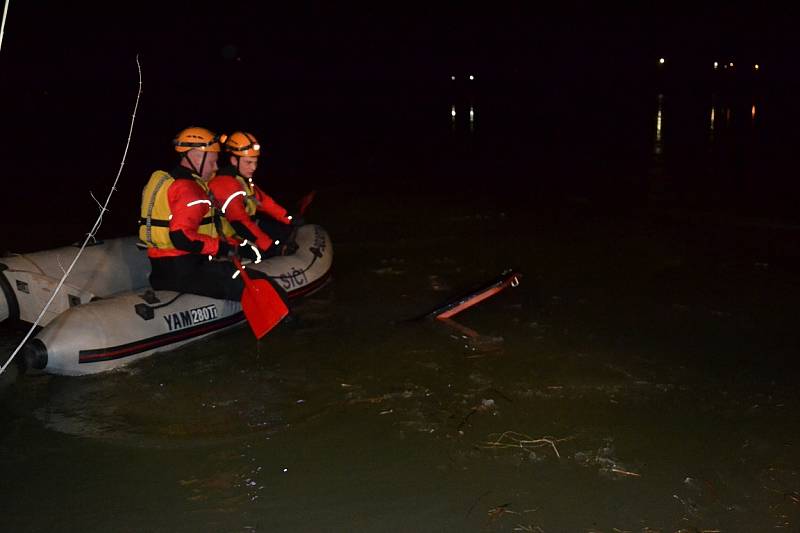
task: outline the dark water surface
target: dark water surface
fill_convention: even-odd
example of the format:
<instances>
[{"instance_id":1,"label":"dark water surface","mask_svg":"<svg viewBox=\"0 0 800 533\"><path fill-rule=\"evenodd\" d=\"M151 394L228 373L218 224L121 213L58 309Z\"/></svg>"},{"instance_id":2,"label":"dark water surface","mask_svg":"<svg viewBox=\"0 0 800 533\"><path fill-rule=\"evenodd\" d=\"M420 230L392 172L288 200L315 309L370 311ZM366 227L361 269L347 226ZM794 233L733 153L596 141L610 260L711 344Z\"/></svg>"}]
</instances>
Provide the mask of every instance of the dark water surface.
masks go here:
<instances>
[{"instance_id":1,"label":"dark water surface","mask_svg":"<svg viewBox=\"0 0 800 533\"><path fill-rule=\"evenodd\" d=\"M319 191L308 218L329 230L335 247L334 280L327 287L299 304L296 323L283 325L257 344L245 327L144 361L123 371L81 378L4 375L0 395L0 495L4 503L3 531L793 531L800 527L797 366L800 229L793 207L794 108L780 95L694 93L680 90L584 93L525 99L520 88L474 100L472 127L468 119L469 99L461 93L390 104L366 101L367 113L325 113L305 131L286 127L266 173L277 196L292 200L313 186ZM492 278L510 266L523 272L522 284L456 317L456 324L404 322L465 288ZM73 179L64 192L63 224L42 223L53 246L78 239L94 213ZM104 231L123 235L138 201L136 178L128 174ZM2 326L2 350L10 352L25 330L20 326ZM6 242L10 249L41 249L19 231ZM104 183L94 166L86 178ZM150 168L139 160L130 170Z\"/></svg>"}]
</instances>

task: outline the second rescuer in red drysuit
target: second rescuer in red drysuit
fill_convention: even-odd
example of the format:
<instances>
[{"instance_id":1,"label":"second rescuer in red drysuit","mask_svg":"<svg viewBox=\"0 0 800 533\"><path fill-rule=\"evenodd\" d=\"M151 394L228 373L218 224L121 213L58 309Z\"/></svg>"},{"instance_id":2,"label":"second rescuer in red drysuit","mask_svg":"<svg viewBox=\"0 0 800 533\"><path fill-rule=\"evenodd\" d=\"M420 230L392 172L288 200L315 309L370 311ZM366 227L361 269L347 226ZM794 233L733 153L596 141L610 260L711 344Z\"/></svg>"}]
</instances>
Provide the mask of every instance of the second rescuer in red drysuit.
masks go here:
<instances>
[{"instance_id":1,"label":"second rescuer in red drysuit","mask_svg":"<svg viewBox=\"0 0 800 533\"><path fill-rule=\"evenodd\" d=\"M243 290L243 283L234 265L228 261L211 261L212 257L227 257L233 248L218 232L215 222L215 210L209 197L207 183L217 169L217 160L221 148L218 136L205 128L191 127L181 131L172 143L180 156L178 165L168 173L160 170L153 173L143 191L139 234L140 240L146 244L151 265L150 284L155 289L192 293L223 299L240 300ZM251 271L251 277L266 277L261 272Z\"/></svg>"},{"instance_id":2,"label":"second rescuer in red drysuit","mask_svg":"<svg viewBox=\"0 0 800 533\"><path fill-rule=\"evenodd\" d=\"M254 245L257 249L254 259L258 261L262 258L280 254L292 253L294 249L293 243L288 243L292 227L302 224L302 220L291 215L253 182L253 176L257 168L261 148L254 136L248 132L236 131L225 140L224 149L229 155L229 165L222 167L208 184L216 205L224 217L222 228L226 237L233 237Z\"/></svg>"}]
</instances>

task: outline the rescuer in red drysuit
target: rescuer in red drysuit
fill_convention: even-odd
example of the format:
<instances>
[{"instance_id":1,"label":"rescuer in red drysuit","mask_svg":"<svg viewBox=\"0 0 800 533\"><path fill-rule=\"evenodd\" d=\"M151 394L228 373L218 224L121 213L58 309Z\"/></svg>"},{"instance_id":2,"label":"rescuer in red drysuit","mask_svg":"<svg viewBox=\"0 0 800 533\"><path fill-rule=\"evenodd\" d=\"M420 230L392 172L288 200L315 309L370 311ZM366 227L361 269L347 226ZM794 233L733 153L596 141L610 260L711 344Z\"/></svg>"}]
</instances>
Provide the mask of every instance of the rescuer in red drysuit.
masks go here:
<instances>
[{"instance_id":1,"label":"rescuer in red drysuit","mask_svg":"<svg viewBox=\"0 0 800 533\"><path fill-rule=\"evenodd\" d=\"M291 215L253 182L253 176L257 168L260 154L260 145L252 134L240 131L232 133L225 141L223 147L229 155L229 165L222 167L208 184L216 206L223 218L222 230L226 238L234 238L256 247L252 252L245 247L241 251L247 254L257 262L266 257L290 254L296 250L296 245L290 241L293 227L301 225L303 221L298 217Z\"/></svg>"}]
</instances>

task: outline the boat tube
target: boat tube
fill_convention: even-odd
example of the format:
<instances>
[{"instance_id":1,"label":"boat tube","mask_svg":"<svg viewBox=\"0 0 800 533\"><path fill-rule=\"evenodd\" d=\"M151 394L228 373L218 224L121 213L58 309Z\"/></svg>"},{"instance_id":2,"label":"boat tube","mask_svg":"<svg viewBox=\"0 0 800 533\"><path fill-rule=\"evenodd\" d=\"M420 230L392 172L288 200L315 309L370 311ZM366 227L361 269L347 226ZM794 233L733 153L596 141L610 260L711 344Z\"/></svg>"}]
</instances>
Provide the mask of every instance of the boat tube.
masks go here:
<instances>
[{"instance_id":1,"label":"boat tube","mask_svg":"<svg viewBox=\"0 0 800 533\"><path fill-rule=\"evenodd\" d=\"M138 237L133 236L94 242L88 245L55 299L40 320L40 325L44 326L71 307L90 302L92 299L147 286L150 267L146 253L137 248ZM74 259L80 249L78 245L25 254L19 254L0 258L0 320L17 319L33 323L51 296L68 266Z\"/></svg>"},{"instance_id":2,"label":"boat tube","mask_svg":"<svg viewBox=\"0 0 800 533\"><path fill-rule=\"evenodd\" d=\"M26 367L48 373L68 375L94 374L118 368L157 352L169 350L230 328L245 321L240 302L216 299L204 296L150 289L147 279L150 268L145 252L136 248L136 237L124 237L88 247L62 290L64 296L56 298L45 316L43 329L23 347L22 356ZM78 249L66 248L0 259L0 288L4 294L0 301L0 318L18 318L31 322L37 317L62 275L60 265L69 264ZM327 281L332 264L333 248L327 232L318 225L306 225L298 228L295 239L299 249L292 255L273 257L246 267L269 275L294 298L313 292Z\"/></svg>"}]
</instances>

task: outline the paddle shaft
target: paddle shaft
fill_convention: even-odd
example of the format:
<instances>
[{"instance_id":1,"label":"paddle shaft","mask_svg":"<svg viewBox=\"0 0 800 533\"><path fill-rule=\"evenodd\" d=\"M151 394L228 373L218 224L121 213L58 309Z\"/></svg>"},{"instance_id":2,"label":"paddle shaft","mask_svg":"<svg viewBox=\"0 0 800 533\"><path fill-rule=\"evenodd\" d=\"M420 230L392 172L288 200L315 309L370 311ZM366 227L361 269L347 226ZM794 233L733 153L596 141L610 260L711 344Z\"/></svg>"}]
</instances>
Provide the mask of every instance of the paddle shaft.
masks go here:
<instances>
[{"instance_id":1,"label":"paddle shaft","mask_svg":"<svg viewBox=\"0 0 800 533\"><path fill-rule=\"evenodd\" d=\"M299 209L298 211L301 216L303 215L314 198L317 190L313 190L308 193L302 197L298 203Z\"/></svg>"},{"instance_id":2,"label":"paddle shaft","mask_svg":"<svg viewBox=\"0 0 800 533\"><path fill-rule=\"evenodd\" d=\"M239 271L245 285L248 289L252 287L252 280L246 272L238 256L234 256L230 258Z\"/></svg>"}]
</instances>

